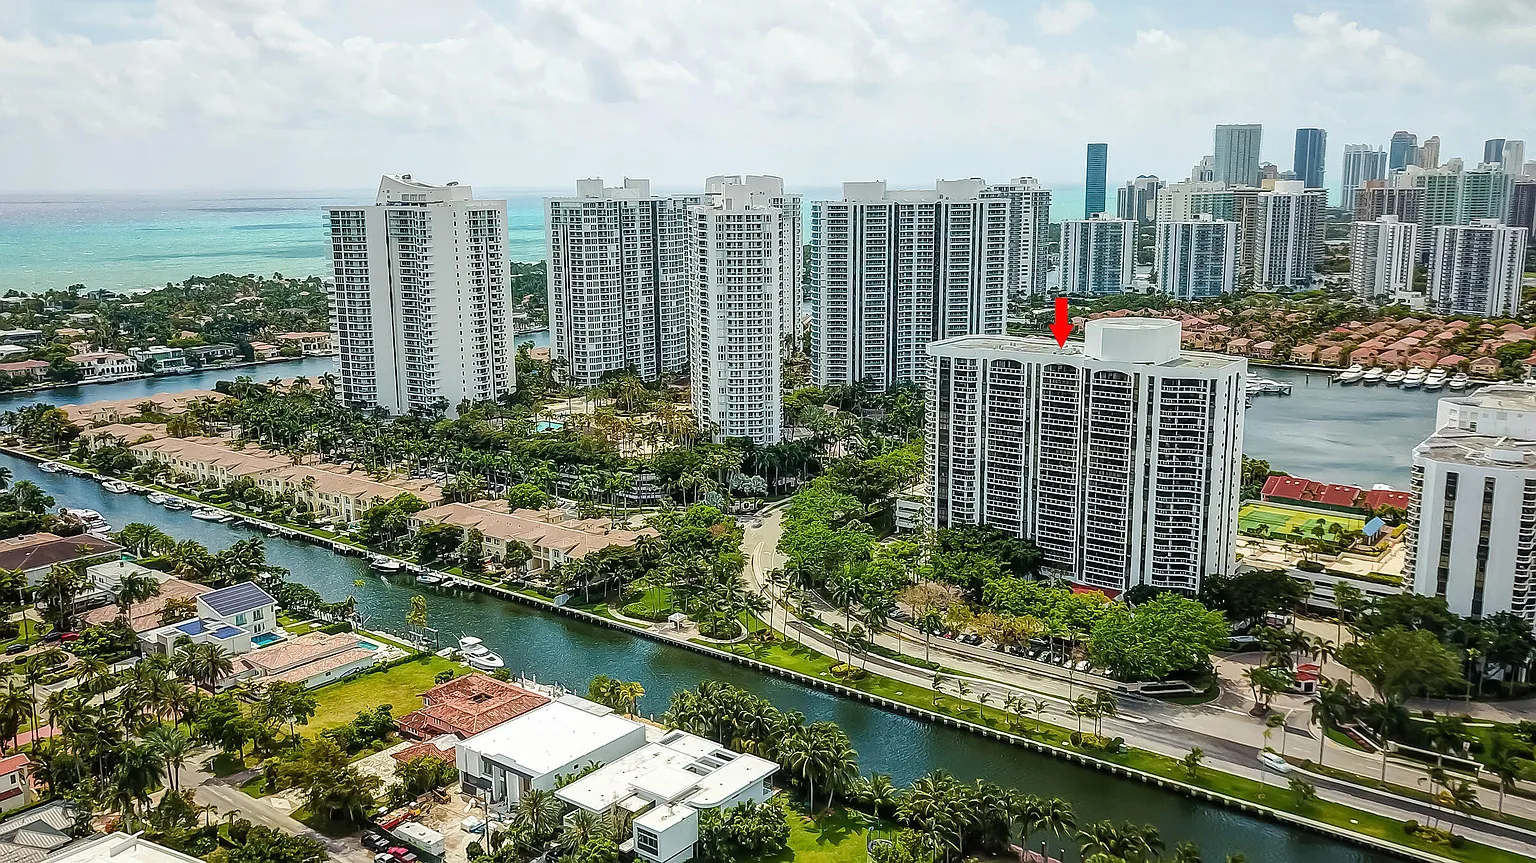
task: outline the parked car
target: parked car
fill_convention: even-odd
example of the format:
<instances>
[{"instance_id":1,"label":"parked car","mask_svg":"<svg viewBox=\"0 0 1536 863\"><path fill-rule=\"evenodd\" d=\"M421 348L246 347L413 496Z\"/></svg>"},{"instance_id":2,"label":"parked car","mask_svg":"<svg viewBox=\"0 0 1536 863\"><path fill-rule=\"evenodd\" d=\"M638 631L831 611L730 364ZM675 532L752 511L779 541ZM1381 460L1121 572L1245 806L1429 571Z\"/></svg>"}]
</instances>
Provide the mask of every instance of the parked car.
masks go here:
<instances>
[{"instance_id":1,"label":"parked car","mask_svg":"<svg viewBox=\"0 0 1536 863\"><path fill-rule=\"evenodd\" d=\"M1262 766L1280 774L1288 774L1291 770L1291 766L1279 754L1266 750L1259 753L1258 759Z\"/></svg>"},{"instance_id":2,"label":"parked car","mask_svg":"<svg viewBox=\"0 0 1536 863\"><path fill-rule=\"evenodd\" d=\"M369 832L364 834L361 841L364 846L370 850L381 852L386 850L391 845L391 840L383 835L376 832Z\"/></svg>"},{"instance_id":3,"label":"parked car","mask_svg":"<svg viewBox=\"0 0 1536 863\"><path fill-rule=\"evenodd\" d=\"M28 649L29 645L19 642L8 646L5 651L6 655L14 655L23 653Z\"/></svg>"},{"instance_id":4,"label":"parked car","mask_svg":"<svg viewBox=\"0 0 1536 863\"><path fill-rule=\"evenodd\" d=\"M67 642L78 640L80 637L80 633L76 632L64 632L60 637L62 641Z\"/></svg>"},{"instance_id":5,"label":"parked car","mask_svg":"<svg viewBox=\"0 0 1536 863\"><path fill-rule=\"evenodd\" d=\"M56 631L52 631L43 636L42 641L44 642L51 643L60 641L62 637L62 633Z\"/></svg>"}]
</instances>

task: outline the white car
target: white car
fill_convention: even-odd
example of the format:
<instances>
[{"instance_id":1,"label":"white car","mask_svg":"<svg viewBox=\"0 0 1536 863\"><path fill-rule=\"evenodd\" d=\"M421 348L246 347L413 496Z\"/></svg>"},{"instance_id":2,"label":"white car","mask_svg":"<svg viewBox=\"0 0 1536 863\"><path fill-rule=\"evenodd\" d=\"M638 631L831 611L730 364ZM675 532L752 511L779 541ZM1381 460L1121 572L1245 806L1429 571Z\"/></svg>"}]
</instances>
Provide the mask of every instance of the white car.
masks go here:
<instances>
[{"instance_id":1,"label":"white car","mask_svg":"<svg viewBox=\"0 0 1536 863\"><path fill-rule=\"evenodd\" d=\"M1272 751L1266 750L1260 752L1258 759L1262 766L1280 774L1288 774L1291 770L1291 765L1283 758L1278 754Z\"/></svg>"}]
</instances>

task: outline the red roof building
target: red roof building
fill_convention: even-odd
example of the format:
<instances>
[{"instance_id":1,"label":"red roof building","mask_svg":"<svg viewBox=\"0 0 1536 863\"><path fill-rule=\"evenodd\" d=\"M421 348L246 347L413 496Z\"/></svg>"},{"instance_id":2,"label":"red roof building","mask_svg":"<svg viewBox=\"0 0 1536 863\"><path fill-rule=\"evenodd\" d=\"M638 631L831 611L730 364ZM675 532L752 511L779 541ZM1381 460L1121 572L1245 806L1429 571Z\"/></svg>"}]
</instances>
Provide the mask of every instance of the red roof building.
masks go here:
<instances>
[{"instance_id":1,"label":"red roof building","mask_svg":"<svg viewBox=\"0 0 1536 863\"><path fill-rule=\"evenodd\" d=\"M1261 495L1262 499L1314 503L1340 507L1355 507L1363 491L1357 487L1340 484L1326 484L1298 477L1271 475L1265 482Z\"/></svg>"},{"instance_id":2,"label":"red roof building","mask_svg":"<svg viewBox=\"0 0 1536 863\"><path fill-rule=\"evenodd\" d=\"M548 698L480 673L473 673L435 686L423 694L424 706L398 720L401 730L419 738L428 738L443 734L454 734L462 739L467 738L549 703Z\"/></svg>"},{"instance_id":3,"label":"red roof building","mask_svg":"<svg viewBox=\"0 0 1536 863\"><path fill-rule=\"evenodd\" d=\"M1410 501L1410 494L1407 492L1388 489L1374 489L1365 493L1365 504L1367 508L1373 511L1383 506L1389 506L1400 510L1407 511Z\"/></svg>"}]
</instances>

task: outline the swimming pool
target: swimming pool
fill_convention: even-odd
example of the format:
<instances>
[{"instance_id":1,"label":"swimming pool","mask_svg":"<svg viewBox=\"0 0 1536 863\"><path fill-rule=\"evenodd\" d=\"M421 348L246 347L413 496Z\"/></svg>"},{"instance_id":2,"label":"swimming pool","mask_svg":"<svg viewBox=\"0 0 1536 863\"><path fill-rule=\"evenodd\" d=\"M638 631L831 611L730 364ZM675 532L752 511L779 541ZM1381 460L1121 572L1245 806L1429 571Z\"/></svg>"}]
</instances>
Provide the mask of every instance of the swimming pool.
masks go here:
<instances>
[{"instance_id":1,"label":"swimming pool","mask_svg":"<svg viewBox=\"0 0 1536 863\"><path fill-rule=\"evenodd\" d=\"M251 643L257 647L265 647L277 642L284 640L285 636L277 633L270 633L263 633L252 636Z\"/></svg>"},{"instance_id":2,"label":"swimming pool","mask_svg":"<svg viewBox=\"0 0 1536 863\"><path fill-rule=\"evenodd\" d=\"M360 639L358 643L358 646L371 651L375 651L379 650L379 645L369 641Z\"/></svg>"}]
</instances>

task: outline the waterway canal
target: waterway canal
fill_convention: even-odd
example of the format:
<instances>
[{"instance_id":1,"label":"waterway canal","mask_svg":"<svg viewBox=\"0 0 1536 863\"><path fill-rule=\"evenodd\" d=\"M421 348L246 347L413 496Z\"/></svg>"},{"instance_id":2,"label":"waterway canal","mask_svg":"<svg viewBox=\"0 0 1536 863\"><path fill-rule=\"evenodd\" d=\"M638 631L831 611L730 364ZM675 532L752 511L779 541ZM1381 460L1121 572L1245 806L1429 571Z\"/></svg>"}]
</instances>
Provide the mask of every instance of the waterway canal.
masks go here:
<instances>
[{"instance_id":1,"label":"waterway canal","mask_svg":"<svg viewBox=\"0 0 1536 863\"><path fill-rule=\"evenodd\" d=\"M331 600L354 594L364 619L386 630L401 631L409 597L424 590L429 596L429 623L447 640L474 633L504 657L510 669L581 691L595 673L642 681L647 691L640 705L642 712L662 713L673 692L710 678L734 683L813 720L834 720L852 737L864 770L888 773L901 784L938 767L966 780L981 777L1012 787L1070 800L1082 822L1107 818L1155 824L1170 847L1183 840L1197 841L1211 860L1239 850L1255 863L1383 863L1392 858L1035 754L956 730L938 727L694 653L618 631L469 592L421 588L403 577L384 581L359 558L340 556L314 545L266 537L269 560ZM246 528L191 519L185 512L169 512L133 494L112 495L92 481L61 474L46 474L20 459L2 458L17 479L33 480L64 505L97 509L117 528L134 521L155 523L177 538L193 538L216 550L260 533Z\"/></svg>"}]
</instances>

